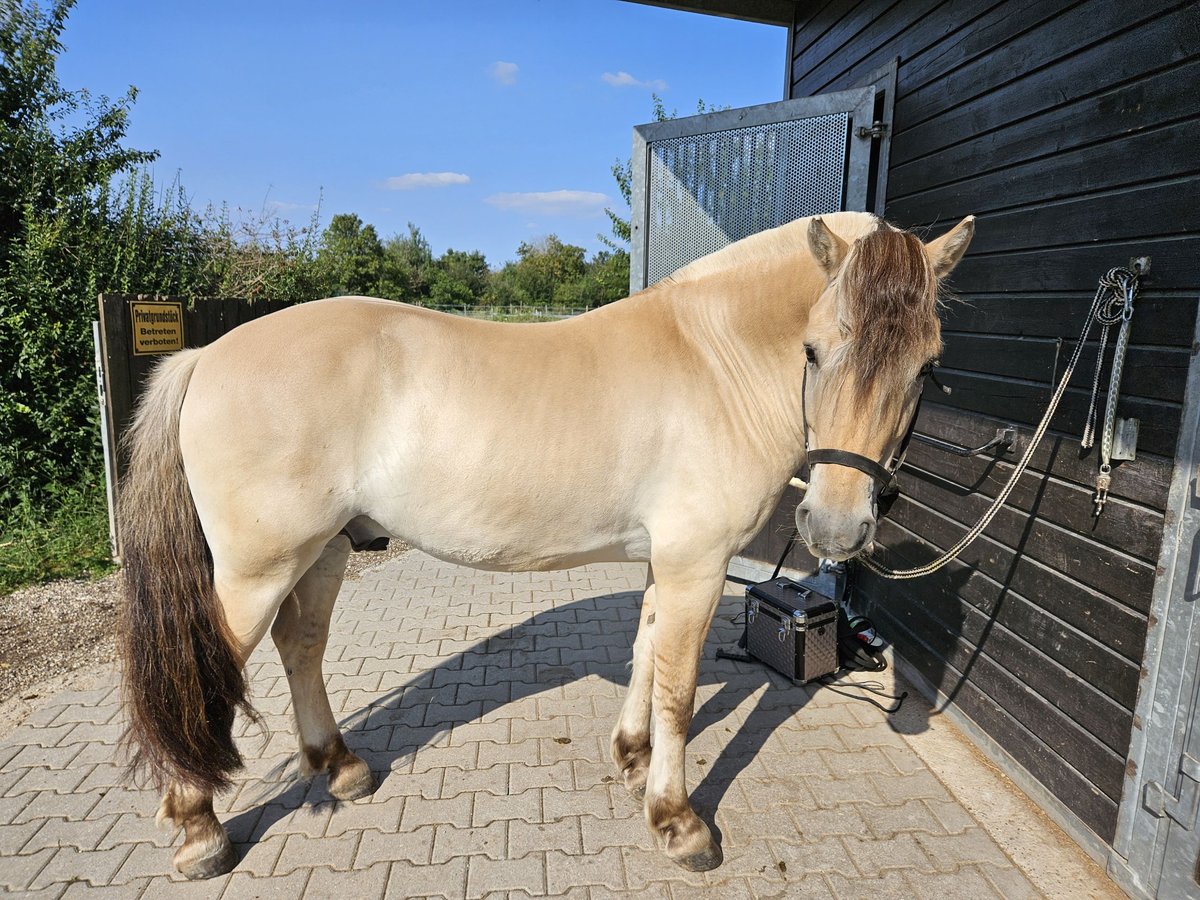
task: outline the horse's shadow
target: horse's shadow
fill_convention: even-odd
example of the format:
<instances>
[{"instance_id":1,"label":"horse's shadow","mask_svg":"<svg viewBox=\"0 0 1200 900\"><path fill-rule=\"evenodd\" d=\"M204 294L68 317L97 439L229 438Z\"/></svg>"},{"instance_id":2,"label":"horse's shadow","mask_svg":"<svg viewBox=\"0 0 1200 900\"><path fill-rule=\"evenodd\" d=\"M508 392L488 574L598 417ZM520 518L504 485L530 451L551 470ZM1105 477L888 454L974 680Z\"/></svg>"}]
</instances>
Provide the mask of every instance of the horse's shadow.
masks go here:
<instances>
[{"instance_id":1,"label":"horse's shadow","mask_svg":"<svg viewBox=\"0 0 1200 900\"><path fill-rule=\"evenodd\" d=\"M363 757L380 781L404 776L402 767L410 756L443 740L453 728L482 720L509 704L594 675L626 688L642 593L630 591L587 598L537 612L523 622L491 636L421 672L340 721L348 748ZM714 658L717 647L733 647L741 633L741 601L727 594L722 601L704 649L699 686L718 686L695 712L688 740L727 720L752 694L766 687L740 725L727 723L724 730L732 732L692 793L693 806L721 841L713 815L736 777L750 764L771 734L806 703L810 693L764 667ZM251 807L236 814L226 825L243 856L273 825L299 808L339 804L327 791L324 775L311 780L298 776L294 756L271 771ZM371 736L389 725L404 729L402 744L396 749L380 748ZM599 620L603 634L584 634L581 649L564 648L564 639ZM498 681L510 689L487 690L485 683L503 662L510 662L513 675ZM469 695L478 699L455 703L464 684Z\"/></svg>"}]
</instances>

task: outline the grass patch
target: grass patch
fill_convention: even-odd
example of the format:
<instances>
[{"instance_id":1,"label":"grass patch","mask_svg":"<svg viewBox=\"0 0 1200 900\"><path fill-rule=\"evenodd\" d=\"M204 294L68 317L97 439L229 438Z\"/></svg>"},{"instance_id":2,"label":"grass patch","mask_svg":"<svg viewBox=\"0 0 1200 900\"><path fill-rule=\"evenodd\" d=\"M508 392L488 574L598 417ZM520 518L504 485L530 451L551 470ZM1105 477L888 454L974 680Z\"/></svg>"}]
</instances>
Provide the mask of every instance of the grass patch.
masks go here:
<instances>
[{"instance_id":1,"label":"grass patch","mask_svg":"<svg viewBox=\"0 0 1200 900\"><path fill-rule=\"evenodd\" d=\"M56 497L57 503L52 510L36 506L27 499L21 501L0 526L0 596L25 586L68 577L99 577L115 569L111 561L105 491L102 483L93 483L65 490Z\"/></svg>"}]
</instances>

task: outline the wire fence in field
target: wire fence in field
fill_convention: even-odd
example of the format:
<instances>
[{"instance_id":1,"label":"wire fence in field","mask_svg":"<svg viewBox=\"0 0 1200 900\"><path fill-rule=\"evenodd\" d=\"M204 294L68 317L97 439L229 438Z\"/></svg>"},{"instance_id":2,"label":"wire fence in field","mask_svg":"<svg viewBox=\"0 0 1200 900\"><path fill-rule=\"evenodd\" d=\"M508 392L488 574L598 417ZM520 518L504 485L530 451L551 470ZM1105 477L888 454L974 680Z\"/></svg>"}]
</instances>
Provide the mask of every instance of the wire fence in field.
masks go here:
<instances>
[{"instance_id":1,"label":"wire fence in field","mask_svg":"<svg viewBox=\"0 0 1200 900\"><path fill-rule=\"evenodd\" d=\"M468 317L502 321L536 321L565 319L587 312L589 308L577 307L477 305L427 305L426 308Z\"/></svg>"}]
</instances>

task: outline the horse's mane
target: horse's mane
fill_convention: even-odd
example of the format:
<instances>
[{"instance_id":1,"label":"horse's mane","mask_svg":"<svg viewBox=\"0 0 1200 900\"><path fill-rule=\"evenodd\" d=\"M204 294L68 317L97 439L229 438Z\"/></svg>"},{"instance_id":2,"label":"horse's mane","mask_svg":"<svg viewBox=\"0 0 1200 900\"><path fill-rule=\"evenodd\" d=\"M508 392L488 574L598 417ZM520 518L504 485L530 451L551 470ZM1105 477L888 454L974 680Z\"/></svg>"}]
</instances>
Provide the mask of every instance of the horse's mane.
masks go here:
<instances>
[{"instance_id":1,"label":"horse's mane","mask_svg":"<svg viewBox=\"0 0 1200 900\"><path fill-rule=\"evenodd\" d=\"M877 228L855 241L838 278L839 326L849 338L840 354L853 371L859 396L866 396L880 377L898 372L897 363L911 361L914 351L935 356L940 348L940 324L938 316L939 287L937 278L920 239L911 233L895 229L880 221Z\"/></svg>"}]
</instances>

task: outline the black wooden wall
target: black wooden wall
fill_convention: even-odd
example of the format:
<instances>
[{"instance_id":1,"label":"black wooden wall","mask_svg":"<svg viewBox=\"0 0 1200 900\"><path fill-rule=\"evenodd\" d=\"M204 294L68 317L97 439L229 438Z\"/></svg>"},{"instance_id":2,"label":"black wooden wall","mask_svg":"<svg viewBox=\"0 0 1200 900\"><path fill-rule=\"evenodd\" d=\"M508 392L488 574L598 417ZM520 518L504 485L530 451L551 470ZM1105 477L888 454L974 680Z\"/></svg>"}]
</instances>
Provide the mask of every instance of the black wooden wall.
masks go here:
<instances>
[{"instance_id":1,"label":"black wooden wall","mask_svg":"<svg viewBox=\"0 0 1200 900\"><path fill-rule=\"evenodd\" d=\"M1078 449L1095 349L1085 358L1031 471L987 532L961 559L934 576L910 582L865 582L874 617L902 655L1105 843L1114 832L1187 367L1191 354L1200 276L1200 6L1161 0L1026 0L821 0L799 4L792 41L791 95L798 97L854 86L892 58L900 57L886 207L890 221L939 233L968 213L978 215L976 240L952 280L961 299L945 311L942 381L954 389L950 398L930 390L918 430L963 443L983 443L1000 424L1019 423L1024 442L1048 401L1059 336L1062 361L1070 354L1100 274L1137 256L1152 256L1152 270L1135 317L1120 413L1142 421L1137 462L1120 464L1103 518L1091 518L1095 457ZM960 458L914 443L903 479L905 496L879 534L892 564L920 564L957 539L977 518L1012 471L1010 461Z\"/></svg>"}]
</instances>

